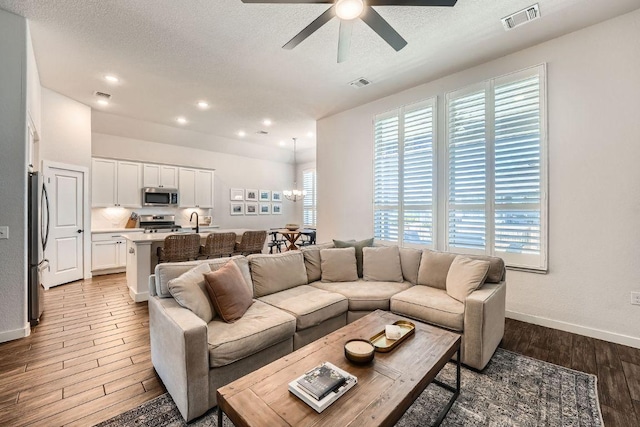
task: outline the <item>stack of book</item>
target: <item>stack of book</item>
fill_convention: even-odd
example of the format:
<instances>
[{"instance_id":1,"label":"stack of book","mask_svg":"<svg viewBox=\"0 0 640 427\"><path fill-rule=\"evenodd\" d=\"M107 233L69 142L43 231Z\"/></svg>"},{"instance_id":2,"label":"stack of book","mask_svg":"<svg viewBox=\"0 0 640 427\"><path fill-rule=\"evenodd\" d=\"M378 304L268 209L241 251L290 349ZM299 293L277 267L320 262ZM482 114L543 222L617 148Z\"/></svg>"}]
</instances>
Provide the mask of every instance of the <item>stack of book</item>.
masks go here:
<instances>
[{"instance_id":1,"label":"stack of book","mask_svg":"<svg viewBox=\"0 0 640 427\"><path fill-rule=\"evenodd\" d=\"M329 362L324 363L307 372L293 381L289 383L289 391L314 409L316 412L320 413L350 389L358 382L356 377L337 367Z\"/></svg>"}]
</instances>

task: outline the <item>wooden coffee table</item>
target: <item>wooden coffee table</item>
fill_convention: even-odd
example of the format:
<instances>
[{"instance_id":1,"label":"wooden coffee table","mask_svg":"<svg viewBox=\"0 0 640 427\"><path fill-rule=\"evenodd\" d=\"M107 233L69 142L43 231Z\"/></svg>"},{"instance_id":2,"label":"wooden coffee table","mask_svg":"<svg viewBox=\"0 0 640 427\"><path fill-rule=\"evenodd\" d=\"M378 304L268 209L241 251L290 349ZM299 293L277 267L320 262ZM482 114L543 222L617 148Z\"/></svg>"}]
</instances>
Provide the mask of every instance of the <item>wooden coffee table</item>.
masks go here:
<instances>
[{"instance_id":1,"label":"wooden coffee table","mask_svg":"<svg viewBox=\"0 0 640 427\"><path fill-rule=\"evenodd\" d=\"M218 412L218 426L222 425L223 411L236 426L374 426L393 426L432 381L454 394L440 413L435 425L440 424L457 398L460 388L460 358L458 353L456 386L451 386L438 381L434 378L460 348L461 335L389 313L378 310L217 390ZM358 377L358 384L329 407L319 414L288 391L288 383L324 361L328 361ZM411 320L416 326L415 333L389 353L376 353L374 361L366 365L357 365L350 362L344 357L343 347L346 341L353 338L369 338L397 320Z\"/></svg>"}]
</instances>

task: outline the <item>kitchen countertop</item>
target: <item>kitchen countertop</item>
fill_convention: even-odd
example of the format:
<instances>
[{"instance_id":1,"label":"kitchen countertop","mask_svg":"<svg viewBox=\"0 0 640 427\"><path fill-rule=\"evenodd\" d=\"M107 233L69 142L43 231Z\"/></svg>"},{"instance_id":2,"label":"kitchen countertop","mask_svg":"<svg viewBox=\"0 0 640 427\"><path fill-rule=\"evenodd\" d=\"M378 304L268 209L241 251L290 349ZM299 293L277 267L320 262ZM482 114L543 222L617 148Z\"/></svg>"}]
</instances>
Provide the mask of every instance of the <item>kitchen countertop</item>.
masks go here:
<instances>
[{"instance_id":1,"label":"kitchen countertop","mask_svg":"<svg viewBox=\"0 0 640 427\"><path fill-rule=\"evenodd\" d=\"M159 242L164 241L165 237L171 234L183 234L186 232L192 232L192 230L185 229L185 231L178 233L145 233L141 232L133 233L128 233L122 236L126 239L134 243L144 243ZM217 229L213 232L234 232L240 237L244 232L250 229ZM200 232L199 235L204 239L212 232L209 231L205 232Z\"/></svg>"},{"instance_id":2,"label":"kitchen countertop","mask_svg":"<svg viewBox=\"0 0 640 427\"><path fill-rule=\"evenodd\" d=\"M93 229L92 228L91 233L111 233L126 232L128 233L141 232L144 230L141 228L108 228L106 229Z\"/></svg>"}]
</instances>

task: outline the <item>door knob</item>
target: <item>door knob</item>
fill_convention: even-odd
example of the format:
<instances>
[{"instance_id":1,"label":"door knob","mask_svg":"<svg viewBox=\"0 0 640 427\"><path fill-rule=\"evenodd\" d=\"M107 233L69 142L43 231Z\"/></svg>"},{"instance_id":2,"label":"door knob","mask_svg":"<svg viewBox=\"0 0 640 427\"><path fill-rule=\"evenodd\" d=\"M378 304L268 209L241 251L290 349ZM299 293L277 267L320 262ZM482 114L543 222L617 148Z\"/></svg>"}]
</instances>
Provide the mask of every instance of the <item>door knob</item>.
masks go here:
<instances>
[{"instance_id":1,"label":"door knob","mask_svg":"<svg viewBox=\"0 0 640 427\"><path fill-rule=\"evenodd\" d=\"M81 234L79 233L83 233L83 230L82 229L78 229L77 232L77 233Z\"/></svg>"}]
</instances>

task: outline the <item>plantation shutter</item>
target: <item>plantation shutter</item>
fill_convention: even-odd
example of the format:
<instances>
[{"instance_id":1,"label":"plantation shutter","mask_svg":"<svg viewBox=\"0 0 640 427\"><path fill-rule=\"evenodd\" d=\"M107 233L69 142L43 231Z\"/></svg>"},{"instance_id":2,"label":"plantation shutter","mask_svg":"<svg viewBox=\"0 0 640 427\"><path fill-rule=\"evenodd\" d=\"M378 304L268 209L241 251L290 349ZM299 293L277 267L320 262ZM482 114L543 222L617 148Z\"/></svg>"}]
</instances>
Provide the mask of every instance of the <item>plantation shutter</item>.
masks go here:
<instances>
[{"instance_id":1,"label":"plantation shutter","mask_svg":"<svg viewBox=\"0 0 640 427\"><path fill-rule=\"evenodd\" d=\"M398 243L399 235L399 116L397 111L376 117L374 127L374 237L382 241Z\"/></svg>"},{"instance_id":2,"label":"plantation shutter","mask_svg":"<svg viewBox=\"0 0 640 427\"><path fill-rule=\"evenodd\" d=\"M403 240L403 244L433 245L433 173L434 169L433 142L434 137L433 120L433 104L429 102L407 107L404 112L403 135L404 140L403 151Z\"/></svg>"},{"instance_id":3,"label":"plantation shutter","mask_svg":"<svg viewBox=\"0 0 640 427\"><path fill-rule=\"evenodd\" d=\"M495 112L495 232L494 241L496 254L502 257L511 265L527 267L540 267L545 263L542 258L541 221L541 132L542 126L540 77L537 72L532 76L517 76L496 81L494 94Z\"/></svg>"},{"instance_id":4,"label":"plantation shutter","mask_svg":"<svg viewBox=\"0 0 640 427\"><path fill-rule=\"evenodd\" d=\"M487 183L486 174L487 170L486 159L486 111L485 88L459 94L451 94L448 101L448 247L453 250L457 248L466 249L466 252L475 252L484 253L486 248L486 203Z\"/></svg>"},{"instance_id":5,"label":"plantation shutter","mask_svg":"<svg viewBox=\"0 0 640 427\"><path fill-rule=\"evenodd\" d=\"M303 173L303 189L306 193L306 194L303 200L303 222L305 226L316 226L317 215L316 198L316 170L305 170Z\"/></svg>"}]
</instances>

